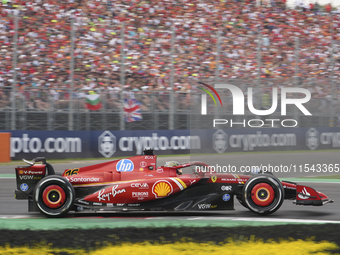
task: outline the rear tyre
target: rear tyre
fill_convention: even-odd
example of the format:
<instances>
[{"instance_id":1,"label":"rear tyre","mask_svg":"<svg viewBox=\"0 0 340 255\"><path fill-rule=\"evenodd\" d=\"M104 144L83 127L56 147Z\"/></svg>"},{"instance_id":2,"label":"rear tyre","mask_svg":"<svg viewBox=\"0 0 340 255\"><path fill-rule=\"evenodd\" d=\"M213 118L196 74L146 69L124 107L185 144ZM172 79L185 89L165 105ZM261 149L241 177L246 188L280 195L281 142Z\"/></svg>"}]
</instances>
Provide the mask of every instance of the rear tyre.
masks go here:
<instances>
[{"instance_id":1,"label":"rear tyre","mask_svg":"<svg viewBox=\"0 0 340 255\"><path fill-rule=\"evenodd\" d=\"M35 204L40 212L48 217L61 217L67 213L73 205L75 197L74 189L71 183L66 179L60 176L54 175L49 175L38 182L35 188L33 195L33 200Z\"/></svg>"},{"instance_id":2,"label":"rear tyre","mask_svg":"<svg viewBox=\"0 0 340 255\"><path fill-rule=\"evenodd\" d=\"M242 205L243 205L253 212L264 215L273 213L278 210L281 206L283 202L284 198L284 190L281 183L275 176L266 174L260 174L252 177L247 181L243 188L242 195Z\"/></svg>"}]
</instances>

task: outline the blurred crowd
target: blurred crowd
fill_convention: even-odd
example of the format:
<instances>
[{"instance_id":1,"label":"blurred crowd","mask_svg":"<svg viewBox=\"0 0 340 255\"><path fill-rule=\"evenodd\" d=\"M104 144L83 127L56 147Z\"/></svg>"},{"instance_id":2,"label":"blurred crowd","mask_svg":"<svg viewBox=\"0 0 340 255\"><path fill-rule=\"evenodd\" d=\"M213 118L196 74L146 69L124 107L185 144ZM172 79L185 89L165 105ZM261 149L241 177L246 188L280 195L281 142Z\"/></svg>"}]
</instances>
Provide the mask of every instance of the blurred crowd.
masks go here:
<instances>
[{"instance_id":1,"label":"blurred crowd","mask_svg":"<svg viewBox=\"0 0 340 255\"><path fill-rule=\"evenodd\" d=\"M340 38L340 20L336 11L330 16L331 7L322 8L316 4L306 4L299 0L295 9L287 8L284 0L263 1L259 7L254 0L239 1L227 0L147 0L2 0L0 6L0 91L9 91L13 81L14 62L16 64L17 92L29 90L24 96L29 100L35 88L46 88L54 97L66 99L70 95L62 91L70 88L72 17L75 37L74 44L74 86L76 90L103 89L107 91L118 92L121 84L121 64L124 56L124 89L130 91L170 91L171 73L171 55L173 55L175 90L179 92L189 92L195 88L195 81L236 80L255 85L255 80L258 75L258 56L261 58L261 73L262 83L270 86L295 85L294 76L298 73L300 83L311 90L314 97L328 97L331 93L331 86L329 80L331 72L331 43L332 35L336 46ZM339 80L340 53L335 46L334 55L334 79ZM15 32L15 15L18 15L18 38L16 47L13 43ZM0 107L8 101L8 93L1 93ZM220 52L218 70L216 56ZM39 100L44 104L44 97L39 96ZM83 93L76 93L75 97L81 97ZM13 52L17 48L16 61ZM172 38L175 46L171 50ZM172 28L176 32L173 39ZM114 100L115 96L109 97Z\"/></svg>"}]
</instances>

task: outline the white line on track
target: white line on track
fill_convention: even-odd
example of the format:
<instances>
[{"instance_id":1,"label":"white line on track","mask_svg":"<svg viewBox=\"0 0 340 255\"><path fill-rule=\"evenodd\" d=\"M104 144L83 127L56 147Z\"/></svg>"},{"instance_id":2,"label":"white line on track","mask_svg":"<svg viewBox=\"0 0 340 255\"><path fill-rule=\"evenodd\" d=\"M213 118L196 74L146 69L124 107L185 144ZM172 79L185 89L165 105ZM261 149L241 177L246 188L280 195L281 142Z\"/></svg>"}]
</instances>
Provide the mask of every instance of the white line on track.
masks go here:
<instances>
[{"instance_id":1,"label":"white line on track","mask_svg":"<svg viewBox=\"0 0 340 255\"><path fill-rule=\"evenodd\" d=\"M203 217L192 217L188 216L190 217L183 217L185 218L177 217L177 219L181 219L193 221L198 220L228 220L235 221L264 222L268 222L287 223L333 223L340 224L340 221L322 220L302 219L292 219L272 218L265 218L239 217L208 217L210 216ZM146 219L151 220L160 220L171 219L171 217L149 217Z\"/></svg>"},{"instance_id":2,"label":"white line on track","mask_svg":"<svg viewBox=\"0 0 340 255\"><path fill-rule=\"evenodd\" d=\"M340 221L324 220L302 219L294 219L272 218L268 218L238 217L208 217L210 216L202 217L192 217L188 216L190 217L175 217L179 220L188 220L192 221L199 220L197 221L204 220L224 220L237 221L258 222L262 222L283 223L307 223L322 224L329 223L340 224ZM41 218L36 216L31 215L0 215L0 219L16 219ZM171 217L148 217L144 219L151 220L170 220L173 218Z\"/></svg>"}]
</instances>

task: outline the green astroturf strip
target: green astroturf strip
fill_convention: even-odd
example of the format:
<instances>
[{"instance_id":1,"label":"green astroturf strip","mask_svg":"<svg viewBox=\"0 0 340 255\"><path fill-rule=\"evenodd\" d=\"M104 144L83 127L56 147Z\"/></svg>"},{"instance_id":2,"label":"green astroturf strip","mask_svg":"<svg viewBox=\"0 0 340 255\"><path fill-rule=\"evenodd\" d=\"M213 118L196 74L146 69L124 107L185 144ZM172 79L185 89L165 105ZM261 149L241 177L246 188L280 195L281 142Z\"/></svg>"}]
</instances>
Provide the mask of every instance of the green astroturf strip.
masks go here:
<instances>
[{"instance_id":1,"label":"green astroturf strip","mask_svg":"<svg viewBox=\"0 0 340 255\"><path fill-rule=\"evenodd\" d=\"M261 221L220 219L205 219L201 216L199 220L192 219L179 219L175 221L174 220L160 219L142 219L120 218L66 218L56 219L42 218L20 219L0 219L0 229L21 230L27 229L36 230L46 230L69 229L75 229L79 228L83 229L104 228L115 228L138 227L138 228L153 227L159 228L164 227L227 227L250 226L267 226L291 224L305 224L302 222L280 222L280 218L275 221ZM310 224L307 221L306 224Z\"/></svg>"}]
</instances>

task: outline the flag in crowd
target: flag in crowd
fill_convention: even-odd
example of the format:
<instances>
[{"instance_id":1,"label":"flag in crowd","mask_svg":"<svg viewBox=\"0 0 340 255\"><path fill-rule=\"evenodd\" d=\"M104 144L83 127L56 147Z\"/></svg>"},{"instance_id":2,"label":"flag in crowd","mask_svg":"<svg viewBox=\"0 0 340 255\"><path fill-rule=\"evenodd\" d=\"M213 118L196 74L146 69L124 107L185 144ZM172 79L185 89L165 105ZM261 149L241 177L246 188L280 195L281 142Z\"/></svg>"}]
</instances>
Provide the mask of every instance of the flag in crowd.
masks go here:
<instances>
[{"instance_id":1,"label":"flag in crowd","mask_svg":"<svg viewBox=\"0 0 340 255\"><path fill-rule=\"evenodd\" d=\"M98 110L102 108L102 103L100 101L100 95L93 91L89 91L89 94L87 95L85 95L86 101L86 108L90 110L94 111Z\"/></svg>"},{"instance_id":2,"label":"flag in crowd","mask_svg":"<svg viewBox=\"0 0 340 255\"><path fill-rule=\"evenodd\" d=\"M138 121L143 119L142 117L140 105L140 101L139 103L136 99L124 99L124 113L125 121L127 122L131 122Z\"/></svg>"}]
</instances>

